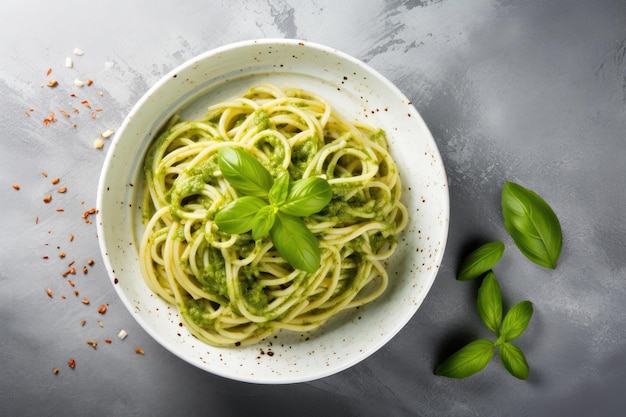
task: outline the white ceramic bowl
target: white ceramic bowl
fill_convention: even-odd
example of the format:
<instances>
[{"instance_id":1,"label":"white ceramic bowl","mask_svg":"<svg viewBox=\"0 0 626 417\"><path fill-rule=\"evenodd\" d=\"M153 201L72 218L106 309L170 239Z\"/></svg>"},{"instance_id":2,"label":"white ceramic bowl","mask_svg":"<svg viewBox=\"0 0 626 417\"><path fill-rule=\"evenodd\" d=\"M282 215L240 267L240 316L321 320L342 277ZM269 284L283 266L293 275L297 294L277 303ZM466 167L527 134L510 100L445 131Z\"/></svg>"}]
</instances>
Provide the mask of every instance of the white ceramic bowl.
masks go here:
<instances>
[{"instance_id":1,"label":"white ceramic bowl","mask_svg":"<svg viewBox=\"0 0 626 417\"><path fill-rule=\"evenodd\" d=\"M212 373L235 380L271 384L309 381L333 374L358 363L379 349L403 328L418 309L436 277L447 239L449 216L449 200L446 175L438 149L425 123L409 100L384 77L363 63L339 51L313 43L293 40L264 39L237 43L213 50L188 61L165 76L149 90L130 112L112 142L105 161L98 188L97 217L98 236L105 265L118 295L139 324L160 344L187 362ZM254 346L234 348L217 348L198 341L183 328L176 309L153 294L144 283L139 270L138 245L142 229L137 190L141 187L141 168L147 147L174 113L188 119L201 116L209 105L243 92L253 85L264 81L311 90L325 97L337 111L349 120L357 119L383 128L387 133L392 155L396 159L403 184L403 199L409 210L410 221L389 264L390 286L381 298L363 308L341 314L313 333L304 335L286 332Z\"/></svg>"}]
</instances>

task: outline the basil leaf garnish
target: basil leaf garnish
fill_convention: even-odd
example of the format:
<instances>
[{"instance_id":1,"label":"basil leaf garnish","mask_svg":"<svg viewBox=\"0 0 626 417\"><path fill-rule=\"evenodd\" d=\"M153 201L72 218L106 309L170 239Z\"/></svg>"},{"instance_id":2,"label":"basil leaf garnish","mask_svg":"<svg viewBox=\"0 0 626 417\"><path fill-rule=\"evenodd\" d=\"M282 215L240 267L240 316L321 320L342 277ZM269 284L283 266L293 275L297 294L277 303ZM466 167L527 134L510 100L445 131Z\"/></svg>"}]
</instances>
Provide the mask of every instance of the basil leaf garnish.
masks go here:
<instances>
[{"instance_id":1,"label":"basil leaf garnish","mask_svg":"<svg viewBox=\"0 0 626 417\"><path fill-rule=\"evenodd\" d=\"M457 276L457 280L463 281L478 278L488 271L492 269L502 256L505 248L504 244L498 241L494 242L486 243L471 253L465 258L460 267Z\"/></svg>"},{"instance_id":2,"label":"basil leaf garnish","mask_svg":"<svg viewBox=\"0 0 626 417\"><path fill-rule=\"evenodd\" d=\"M289 174L286 170L283 174L276 178L272 187L269 192L269 199L270 203L278 206L284 204L287 198L289 191L290 178Z\"/></svg>"},{"instance_id":3,"label":"basil leaf garnish","mask_svg":"<svg viewBox=\"0 0 626 417\"><path fill-rule=\"evenodd\" d=\"M475 374L483 370L492 358L494 353L494 343L485 339L478 339L471 342L453 354L434 371L436 375L444 376L454 378L465 378Z\"/></svg>"},{"instance_id":4,"label":"basil leaf garnish","mask_svg":"<svg viewBox=\"0 0 626 417\"><path fill-rule=\"evenodd\" d=\"M252 223L255 216L266 204L263 200L257 197L247 196L243 196L234 201L217 212L215 219L215 223L220 229L226 233L235 234L239 234L247 232L252 229Z\"/></svg>"},{"instance_id":5,"label":"basil leaf garnish","mask_svg":"<svg viewBox=\"0 0 626 417\"><path fill-rule=\"evenodd\" d=\"M254 217L252 221L252 236L255 241L261 239L267 235L274 224L275 220L276 212L275 206L271 205L266 205L259 210Z\"/></svg>"},{"instance_id":6,"label":"basil leaf garnish","mask_svg":"<svg viewBox=\"0 0 626 417\"><path fill-rule=\"evenodd\" d=\"M519 249L529 260L543 267L555 269L562 249L562 233L560 223L552 208L536 193L517 184L510 182L506 182L502 190L501 201L504 224L508 232Z\"/></svg>"},{"instance_id":7,"label":"basil leaf garnish","mask_svg":"<svg viewBox=\"0 0 626 417\"><path fill-rule=\"evenodd\" d=\"M295 268L311 273L315 272L319 267L321 261L321 257L318 240L308 228L302 219L283 213L279 211L276 215L275 223L270 232L273 243L280 255L291 265Z\"/></svg>"},{"instance_id":8,"label":"basil leaf garnish","mask_svg":"<svg viewBox=\"0 0 626 417\"><path fill-rule=\"evenodd\" d=\"M477 310L484 324L493 332L497 334L502 320L502 299L500 287L493 273L489 272L483 279L478 291L477 304Z\"/></svg>"},{"instance_id":9,"label":"basil leaf garnish","mask_svg":"<svg viewBox=\"0 0 626 417\"><path fill-rule=\"evenodd\" d=\"M268 197L268 193L273 184L273 179L271 175L255 157L240 147L222 147L218 152L218 164L222 174L228 181L233 188L240 193L247 196L254 196L264 198Z\"/></svg>"},{"instance_id":10,"label":"basil leaf garnish","mask_svg":"<svg viewBox=\"0 0 626 417\"><path fill-rule=\"evenodd\" d=\"M522 301L510 308L503 319L500 330L500 336L506 341L510 341L520 336L525 331L533 313L533 307L531 301Z\"/></svg>"},{"instance_id":11,"label":"basil leaf garnish","mask_svg":"<svg viewBox=\"0 0 626 417\"><path fill-rule=\"evenodd\" d=\"M332 189L327 181L318 177L309 177L293 182L290 187L286 202L280 206L280 212L294 216L305 217L318 212L326 206L332 198Z\"/></svg>"},{"instance_id":12,"label":"basil leaf garnish","mask_svg":"<svg viewBox=\"0 0 626 417\"><path fill-rule=\"evenodd\" d=\"M499 346L499 357L504 367L514 376L519 379L526 380L529 375L529 367L523 352L516 346L509 342L505 342Z\"/></svg>"}]
</instances>

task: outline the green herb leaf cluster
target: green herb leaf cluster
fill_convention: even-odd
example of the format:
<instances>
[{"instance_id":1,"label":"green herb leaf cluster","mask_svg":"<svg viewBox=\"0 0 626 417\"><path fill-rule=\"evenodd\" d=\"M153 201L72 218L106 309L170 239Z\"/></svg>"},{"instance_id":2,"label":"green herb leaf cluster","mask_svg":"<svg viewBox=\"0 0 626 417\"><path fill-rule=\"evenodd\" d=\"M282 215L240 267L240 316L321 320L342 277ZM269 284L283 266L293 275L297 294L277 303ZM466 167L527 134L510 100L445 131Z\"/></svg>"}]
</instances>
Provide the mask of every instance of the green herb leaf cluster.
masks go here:
<instances>
[{"instance_id":1,"label":"green herb leaf cluster","mask_svg":"<svg viewBox=\"0 0 626 417\"><path fill-rule=\"evenodd\" d=\"M435 371L436 375L445 376L453 378L466 378L483 370L493 357L495 349L499 348L499 357L503 365L513 376L524 380L528 378L529 372L529 367L523 352L515 345L510 342L520 336L526 329L533 313L533 307L531 301L522 301L510 308L503 317L502 297L499 285L492 271L489 271L485 276L478 291L477 308L483 322L498 338L494 341L483 339L478 339L471 342L456 352L443 362Z\"/></svg>"},{"instance_id":2,"label":"green herb leaf cluster","mask_svg":"<svg viewBox=\"0 0 626 417\"><path fill-rule=\"evenodd\" d=\"M501 363L515 377L524 380L529 377L529 366L523 353L512 341L522 335L526 329L533 314L533 304L529 301L520 301L503 314L502 294L493 269L503 255L506 246L501 242L497 241L484 244L468 255L460 265L456 278L461 281L483 278L478 291L476 304L479 316L488 329L496 335L496 341L481 338L471 342L457 351L436 368L435 374L455 378L464 378L475 374L484 369L491 360L497 348ZM505 227L516 245L527 258L538 265L555 269L562 247L562 234L559 220L548 204L534 192L512 182L506 182L502 191L502 208Z\"/></svg>"},{"instance_id":3,"label":"green herb leaf cluster","mask_svg":"<svg viewBox=\"0 0 626 417\"><path fill-rule=\"evenodd\" d=\"M332 200L332 189L327 181L318 177L310 177L292 182L287 171L275 179L271 175L255 157L240 147L222 147L218 153L218 164L223 176L237 192L243 195L219 211L215 217L215 222L219 229L229 234L241 234L251 231L254 240L259 240L269 235L277 251L292 267L312 273L319 268L321 258L318 241L301 218L319 212Z\"/></svg>"}]
</instances>

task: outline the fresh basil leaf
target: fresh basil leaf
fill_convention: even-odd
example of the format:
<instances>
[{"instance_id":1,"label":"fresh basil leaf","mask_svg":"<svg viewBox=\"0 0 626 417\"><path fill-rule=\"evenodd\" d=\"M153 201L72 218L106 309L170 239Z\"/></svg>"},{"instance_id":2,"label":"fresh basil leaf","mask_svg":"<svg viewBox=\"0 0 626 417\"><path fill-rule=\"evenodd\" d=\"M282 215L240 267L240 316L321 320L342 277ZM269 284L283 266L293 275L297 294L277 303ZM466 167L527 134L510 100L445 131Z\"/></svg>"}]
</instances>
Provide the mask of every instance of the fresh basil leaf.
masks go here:
<instances>
[{"instance_id":1,"label":"fresh basil leaf","mask_svg":"<svg viewBox=\"0 0 626 417\"><path fill-rule=\"evenodd\" d=\"M244 195L266 198L270 189L273 184L273 179L271 175L255 157L240 147L222 147L218 152L218 164L222 174L234 189Z\"/></svg>"},{"instance_id":2,"label":"fresh basil leaf","mask_svg":"<svg viewBox=\"0 0 626 417\"><path fill-rule=\"evenodd\" d=\"M503 319L500 330L500 334L504 341L510 341L520 336L526 329L533 313L533 307L531 301L522 301L510 308Z\"/></svg>"},{"instance_id":3,"label":"fresh basil leaf","mask_svg":"<svg viewBox=\"0 0 626 417\"><path fill-rule=\"evenodd\" d=\"M293 182L290 187L286 202L279 207L281 212L294 216L305 217L318 212L324 208L329 203L332 198L332 189L327 181L318 177L309 177Z\"/></svg>"},{"instance_id":4,"label":"fresh basil leaf","mask_svg":"<svg viewBox=\"0 0 626 417\"><path fill-rule=\"evenodd\" d=\"M523 352L516 346L509 342L505 342L499 346L499 357L504 367L514 376L519 379L526 380L529 375L529 367Z\"/></svg>"},{"instance_id":5,"label":"fresh basil leaf","mask_svg":"<svg viewBox=\"0 0 626 417\"><path fill-rule=\"evenodd\" d=\"M226 233L235 234L239 234L247 232L252 229L252 222L255 216L263 207L268 204L258 197L247 196L243 196L234 201L217 212L215 218L215 222L219 229Z\"/></svg>"},{"instance_id":6,"label":"fresh basil leaf","mask_svg":"<svg viewBox=\"0 0 626 417\"><path fill-rule=\"evenodd\" d=\"M259 210L254 217L252 221L252 238L256 241L261 239L267 235L274 224L276 215L276 210L275 206L271 205L266 205Z\"/></svg>"},{"instance_id":7,"label":"fresh basil leaf","mask_svg":"<svg viewBox=\"0 0 626 417\"><path fill-rule=\"evenodd\" d=\"M286 171L278 177L277 177L274 183L269 192L269 199L270 203L278 206L284 203L287 199L289 191L290 178L289 173Z\"/></svg>"},{"instance_id":8,"label":"fresh basil leaf","mask_svg":"<svg viewBox=\"0 0 626 417\"><path fill-rule=\"evenodd\" d=\"M477 278L493 268L503 255L505 247L502 242L497 241L484 244L467 256L462 263L457 274L457 280L465 281Z\"/></svg>"},{"instance_id":9,"label":"fresh basil leaf","mask_svg":"<svg viewBox=\"0 0 626 417\"><path fill-rule=\"evenodd\" d=\"M279 212L276 215L275 223L270 232L273 243L276 249L279 253L292 267L311 273L315 272L319 267L321 261L321 257L318 240L308 228L302 219Z\"/></svg>"},{"instance_id":10,"label":"fresh basil leaf","mask_svg":"<svg viewBox=\"0 0 626 417\"><path fill-rule=\"evenodd\" d=\"M478 291L477 304L477 310L482 320L490 330L497 334L502 320L502 297L499 285L493 272L489 272L483 279Z\"/></svg>"},{"instance_id":11,"label":"fresh basil leaf","mask_svg":"<svg viewBox=\"0 0 626 417\"><path fill-rule=\"evenodd\" d=\"M434 371L436 375L444 376L454 378L465 378L475 374L483 370L492 358L494 353L494 343L485 339L478 339L471 342L453 354Z\"/></svg>"},{"instance_id":12,"label":"fresh basil leaf","mask_svg":"<svg viewBox=\"0 0 626 417\"><path fill-rule=\"evenodd\" d=\"M562 249L562 233L560 223L552 208L536 193L517 184L510 182L506 182L502 190L501 201L505 227L519 249L529 260L543 267L555 269Z\"/></svg>"}]
</instances>

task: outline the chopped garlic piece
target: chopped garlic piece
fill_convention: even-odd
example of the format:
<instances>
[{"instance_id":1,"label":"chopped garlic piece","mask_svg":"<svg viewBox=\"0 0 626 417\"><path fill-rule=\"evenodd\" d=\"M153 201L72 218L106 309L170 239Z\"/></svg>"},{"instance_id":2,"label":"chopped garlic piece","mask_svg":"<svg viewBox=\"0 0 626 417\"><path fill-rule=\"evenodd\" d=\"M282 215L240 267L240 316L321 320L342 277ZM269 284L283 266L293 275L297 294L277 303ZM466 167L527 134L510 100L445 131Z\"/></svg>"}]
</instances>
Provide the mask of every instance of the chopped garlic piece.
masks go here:
<instances>
[{"instance_id":1,"label":"chopped garlic piece","mask_svg":"<svg viewBox=\"0 0 626 417\"><path fill-rule=\"evenodd\" d=\"M78 56L82 56L84 54L83 51L78 48L75 48L73 52L74 54Z\"/></svg>"},{"instance_id":2,"label":"chopped garlic piece","mask_svg":"<svg viewBox=\"0 0 626 417\"><path fill-rule=\"evenodd\" d=\"M75 79L74 82L75 85L79 87L82 87L84 84L81 80L77 79Z\"/></svg>"},{"instance_id":3,"label":"chopped garlic piece","mask_svg":"<svg viewBox=\"0 0 626 417\"><path fill-rule=\"evenodd\" d=\"M118 334L118 339L119 337L122 341L123 340L127 337L127 333L126 331L122 329Z\"/></svg>"},{"instance_id":4,"label":"chopped garlic piece","mask_svg":"<svg viewBox=\"0 0 626 417\"><path fill-rule=\"evenodd\" d=\"M73 66L73 62L71 58L72 57L66 57L65 62L65 66L68 68L72 68Z\"/></svg>"},{"instance_id":5,"label":"chopped garlic piece","mask_svg":"<svg viewBox=\"0 0 626 417\"><path fill-rule=\"evenodd\" d=\"M94 142L94 147L97 149L101 149L104 145L103 141L100 139L96 139Z\"/></svg>"},{"instance_id":6,"label":"chopped garlic piece","mask_svg":"<svg viewBox=\"0 0 626 417\"><path fill-rule=\"evenodd\" d=\"M101 137L106 139L107 138L108 138L115 132L111 129L107 129L106 131L100 134Z\"/></svg>"}]
</instances>

